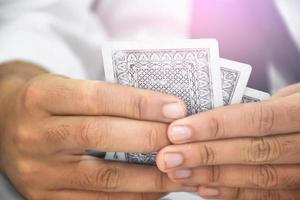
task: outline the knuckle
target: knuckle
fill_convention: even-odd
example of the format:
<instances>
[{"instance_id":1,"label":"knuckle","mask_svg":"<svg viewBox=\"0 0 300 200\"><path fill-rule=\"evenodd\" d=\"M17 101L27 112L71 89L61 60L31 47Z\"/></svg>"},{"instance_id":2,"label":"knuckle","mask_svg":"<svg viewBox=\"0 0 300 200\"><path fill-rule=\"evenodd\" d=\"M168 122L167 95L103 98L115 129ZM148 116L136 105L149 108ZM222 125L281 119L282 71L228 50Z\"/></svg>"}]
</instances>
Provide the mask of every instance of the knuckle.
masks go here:
<instances>
[{"instance_id":1,"label":"knuckle","mask_svg":"<svg viewBox=\"0 0 300 200\"><path fill-rule=\"evenodd\" d=\"M255 193L255 198L253 199L260 200L280 200L282 199L279 191L277 190L257 190Z\"/></svg>"},{"instance_id":2,"label":"knuckle","mask_svg":"<svg viewBox=\"0 0 300 200\"><path fill-rule=\"evenodd\" d=\"M223 138L225 134L223 123L223 118L220 119L222 120L219 120L214 117L213 117L211 118L210 119L208 125L209 125L209 129L211 134L210 134L213 140L214 139Z\"/></svg>"},{"instance_id":3,"label":"knuckle","mask_svg":"<svg viewBox=\"0 0 300 200\"><path fill-rule=\"evenodd\" d=\"M300 188L300 177L298 176L292 176L284 175L284 178L281 178L280 181L280 185L281 187L295 189ZM298 168L296 174L300 174L300 170ZM280 175L282 175L281 173Z\"/></svg>"},{"instance_id":4,"label":"knuckle","mask_svg":"<svg viewBox=\"0 0 300 200\"><path fill-rule=\"evenodd\" d=\"M80 147L85 147L93 140L90 137L90 129L92 125L91 126L91 122L85 122L87 123L82 123L84 124L80 127L79 132L78 139L78 143Z\"/></svg>"},{"instance_id":5,"label":"knuckle","mask_svg":"<svg viewBox=\"0 0 300 200\"><path fill-rule=\"evenodd\" d=\"M34 135L31 131L24 127L19 127L18 129L13 136L13 142L15 146L19 151L24 153L29 151L35 142Z\"/></svg>"},{"instance_id":6,"label":"knuckle","mask_svg":"<svg viewBox=\"0 0 300 200\"><path fill-rule=\"evenodd\" d=\"M96 185L99 186L105 190L114 191L120 187L121 182L120 175L120 171L118 168L114 167L108 167L106 168L101 169L97 171L96 170L95 181Z\"/></svg>"},{"instance_id":7,"label":"knuckle","mask_svg":"<svg viewBox=\"0 0 300 200\"><path fill-rule=\"evenodd\" d=\"M153 152L158 150L158 143L160 132L161 131L157 129L159 128L153 127L152 127L145 133L146 135L147 140L144 141L146 141L146 145L143 147L145 148L144 151L147 152Z\"/></svg>"},{"instance_id":8,"label":"knuckle","mask_svg":"<svg viewBox=\"0 0 300 200\"><path fill-rule=\"evenodd\" d=\"M166 189L168 182L168 178L166 174L160 172L156 172L154 179L154 189L158 191L164 191Z\"/></svg>"},{"instance_id":9,"label":"knuckle","mask_svg":"<svg viewBox=\"0 0 300 200\"><path fill-rule=\"evenodd\" d=\"M251 176L251 181L254 186L260 188L264 188L268 189L277 187L279 183L278 177L278 173L276 169L272 166L268 165L260 165L262 166L257 166L253 171L252 175Z\"/></svg>"},{"instance_id":10,"label":"knuckle","mask_svg":"<svg viewBox=\"0 0 300 200\"><path fill-rule=\"evenodd\" d=\"M252 115L249 115L252 117L251 124L258 132L258 135L265 135L269 133L273 129L274 125L275 116L275 112L273 107L262 103L258 103L255 105L257 105L254 109Z\"/></svg>"},{"instance_id":11,"label":"knuckle","mask_svg":"<svg viewBox=\"0 0 300 200\"><path fill-rule=\"evenodd\" d=\"M61 124L56 127L52 128L48 128L46 131L45 135L46 135L45 139L48 141L55 142L55 143L60 142L66 139L70 134L70 129L69 131L70 126L65 124Z\"/></svg>"},{"instance_id":12,"label":"knuckle","mask_svg":"<svg viewBox=\"0 0 300 200\"><path fill-rule=\"evenodd\" d=\"M252 163L265 163L272 162L280 158L282 151L281 145L279 141L276 137L269 137L265 138L261 137L263 138L254 138L250 139L249 145L246 149L246 161Z\"/></svg>"},{"instance_id":13,"label":"knuckle","mask_svg":"<svg viewBox=\"0 0 300 200\"><path fill-rule=\"evenodd\" d=\"M18 149L24 149L21 147L24 147L24 144L27 143L28 139L29 136L27 131L25 130L20 129L14 134L13 139L13 141L15 145L16 146L20 148Z\"/></svg>"},{"instance_id":14,"label":"knuckle","mask_svg":"<svg viewBox=\"0 0 300 200\"><path fill-rule=\"evenodd\" d=\"M209 166L208 169L208 180L210 184L216 184L220 182L220 175L221 167L217 165L211 165L213 166Z\"/></svg>"},{"instance_id":15,"label":"knuckle","mask_svg":"<svg viewBox=\"0 0 300 200\"><path fill-rule=\"evenodd\" d=\"M96 140L95 135L93 130L98 130L99 126L99 122L95 117L94 119L90 118L89 118L82 123L78 131L77 141L79 146L84 148L85 147L92 145L98 144L99 141L104 144L106 143L100 141L105 138L101 136L105 133L105 122L104 125L101 125L101 129L99 130L102 132L96 136L102 138Z\"/></svg>"},{"instance_id":16,"label":"knuckle","mask_svg":"<svg viewBox=\"0 0 300 200\"><path fill-rule=\"evenodd\" d=\"M108 139L110 134L113 132L113 128L108 121L103 118L102 119L102 123L98 124L100 123L95 119L95 127L98 126L97 130L99 127L100 133L101 134L97 134L97 138L93 139L94 143L93 145L97 148L108 149L113 145L111 141ZM94 133L93 135L95 135Z\"/></svg>"},{"instance_id":17,"label":"knuckle","mask_svg":"<svg viewBox=\"0 0 300 200\"><path fill-rule=\"evenodd\" d=\"M95 173L91 172L87 172L83 171L82 173L81 171L81 176L79 180L76 180L74 177L70 176L75 179L72 179L71 178L70 183L80 187L88 186L91 187L97 187L97 186L94 180L95 178Z\"/></svg>"},{"instance_id":18,"label":"knuckle","mask_svg":"<svg viewBox=\"0 0 300 200\"><path fill-rule=\"evenodd\" d=\"M26 110L30 110L36 107L37 104L40 100L42 95L37 83L34 80L27 82L23 89L21 93L21 102L23 106Z\"/></svg>"},{"instance_id":19,"label":"knuckle","mask_svg":"<svg viewBox=\"0 0 300 200\"><path fill-rule=\"evenodd\" d=\"M134 118L141 119L143 118L144 114L144 110L145 106L147 103L147 99L145 97L141 96L133 96L130 98L130 102L129 104L130 106L126 109L130 109Z\"/></svg>"},{"instance_id":20,"label":"knuckle","mask_svg":"<svg viewBox=\"0 0 300 200\"><path fill-rule=\"evenodd\" d=\"M88 171L83 171L80 179L79 182L75 181L72 183L81 187L85 187L87 186L98 190L100 189L104 191L114 191L118 188L119 188L121 182L120 175L120 170L114 167L108 166L110 167L106 167L87 172Z\"/></svg>"},{"instance_id":21,"label":"knuckle","mask_svg":"<svg viewBox=\"0 0 300 200\"><path fill-rule=\"evenodd\" d=\"M200 165L212 165L216 163L217 162L216 153L214 149L206 144L202 145L201 144L199 151L199 159Z\"/></svg>"}]
</instances>

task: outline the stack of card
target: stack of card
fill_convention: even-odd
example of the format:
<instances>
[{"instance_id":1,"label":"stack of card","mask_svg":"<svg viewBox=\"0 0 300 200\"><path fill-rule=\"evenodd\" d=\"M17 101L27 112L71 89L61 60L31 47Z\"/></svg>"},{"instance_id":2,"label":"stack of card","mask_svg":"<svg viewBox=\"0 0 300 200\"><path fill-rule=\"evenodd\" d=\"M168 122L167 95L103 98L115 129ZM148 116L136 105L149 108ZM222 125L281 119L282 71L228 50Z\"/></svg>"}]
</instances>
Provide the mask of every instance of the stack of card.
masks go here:
<instances>
[{"instance_id":1,"label":"stack of card","mask_svg":"<svg viewBox=\"0 0 300 200\"><path fill-rule=\"evenodd\" d=\"M145 89L152 90L174 95L180 98L185 102L189 115L207 111L219 107L239 103L255 102L266 99L270 96L267 93L248 88L247 85L251 72L251 65L220 58L219 53L218 42L213 39L199 40L195 40L148 42L108 42L103 45L102 51L106 76L106 80L115 83ZM115 160L133 163L146 164L155 164L156 153L145 154L139 153L109 152L104 157L109 160Z\"/></svg>"}]
</instances>

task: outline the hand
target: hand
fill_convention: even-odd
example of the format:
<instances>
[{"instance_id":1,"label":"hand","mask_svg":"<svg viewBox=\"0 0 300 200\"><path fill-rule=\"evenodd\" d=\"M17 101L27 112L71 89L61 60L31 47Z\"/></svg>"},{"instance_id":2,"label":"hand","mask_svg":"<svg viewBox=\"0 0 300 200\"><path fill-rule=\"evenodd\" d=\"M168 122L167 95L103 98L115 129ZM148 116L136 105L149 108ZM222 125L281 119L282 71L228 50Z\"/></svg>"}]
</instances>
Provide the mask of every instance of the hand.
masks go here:
<instances>
[{"instance_id":1,"label":"hand","mask_svg":"<svg viewBox=\"0 0 300 200\"><path fill-rule=\"evenodd\" d=\"M165 192L186 190L187 191L196 191L195 187L188 187L173 183L161 172L155 167L105 161L85 155L86 150L93 150L105 152L113 151L130 152L150 152L157 151L170 143L167 137L167 123L185 115L185 109L182 102L174 97L152 92L95 81L88 81L74 80L59 76L46 74L36 76L26 83L18 85L1 97L1 151L0 156L1 168L19 192L29 199L34 200L40 199L75 200L87 199L92 200L104 199L117 200L122 199L135 200L156 199ZM8 85L18 82L13 75Z\"/></svg>"},{"instance_id":2,"label":"hand","mask_svg":"<svg viewBox=\"0 0 300 200\"><path fill-rule=\"evenodd\" d=\"M158 153L157 163L162 172L167 172L170 179L177 183L193 186L201 185L198 190L199 194L208 198L250 200L283 200L300 199L300 83L284 89L267 101L249 104L243 104L230 106L206 112L173 122L168 129L168 135L171 142L175 144L164 148Z\"/></svg>"}]
</instances>

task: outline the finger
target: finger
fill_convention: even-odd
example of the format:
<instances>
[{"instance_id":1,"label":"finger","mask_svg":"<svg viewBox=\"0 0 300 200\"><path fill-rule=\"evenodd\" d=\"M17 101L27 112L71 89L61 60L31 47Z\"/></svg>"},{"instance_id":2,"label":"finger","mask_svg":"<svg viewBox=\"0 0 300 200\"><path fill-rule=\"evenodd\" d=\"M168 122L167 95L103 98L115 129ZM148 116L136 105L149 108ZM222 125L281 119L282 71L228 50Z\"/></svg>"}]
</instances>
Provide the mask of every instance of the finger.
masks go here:
<instances>
[{"instance_id":1,"label":"finger","mask_svg":"<svg viewBox=\"0 0 300 200\"><path fill-rule=\"evenodd\" d=\"M252 189L230 188L211 188L203 186L201 187L200 187L198 191L199 195L206 198L207 199L215 199L234 200L299 200L300 198L300 190L258 190Z\"/></svg>"},{"instance_id":2,"label":"finger","mask_svg":"<svg viewBox=\"0 0 300 200\"><path fill-rule=\"evenodd\" d=\"M97 191L114 192L158 192L185 191L196 191L195 187L182 186L181 184L177 184L170 181L166 174L159 171L156 167L150 166L146 166L106 161L86 156L81 160L79 164L74 164L63 167L59 170L55 170L58 172L52 180L54 181L51 185L55 186L57 189L62 188Z\"/></svg>"},{"instance_id":3,"label":"finger","mask_svg":"<svg viewBox=\"0 0 300 200\"><path fill-rule=\"evenodd\" d=\"M242 188L265 189L300 189L300 165L264 165L252 166L230 165L226 166L226 165L219 166L217 165L215 166L202 167L191 169L179 169L168 173L170 179L175 182L180 184L191 185L189 186L204 185L214 187L238 187Z\"/></svg>"},{"instance_id":4,"label":"finger","mask_svg":"<svg viewBox=\"0 0 300 200\"><path fill-rule=\"evenodd\" d=\"M168 133L170 141L176 144L199 141L203 141L239 137L248 137L263 136L277 134L283 134L296 132L300 130L300 125L299 121L300 115L300 94L296 94L284 98L280 98L262 102L235 105L213 110L207 112L192 116L173 122L169 128Z\"/></svg>"},{"instance_id":5,"label":"finger","mask_svg":"<svg viewBox=\"0 0 300 200\"><path fill-rule=\"evenodd\" d=\"M293 94L298 93L300 92L300 83L296 83L296 84L291 85L282 89L281 89L272 96L272 98L277 98L282 97L289 96Z\"/></svg>"},{"instance_id":6,"label":"finger","mask_svg":"<svg viewBox=\"0 0 300 200\"><path fill-rule=\"evenodd\" d=\"M144 153L149 152L155 152L170 143L167 136L167 124L155 122L150 122L114 117L62 117L57 116L48 118L47 123L43 124L43 128L44 134L40 134L48 144L47 149L52 148L55 150L68 150L72 149L81 150L95 150L108 152L112 151L117 152L140 152Z\"/></svg>"},{"instance_id":7,"label":"finger","mask_svg":"<svg viewBox=\"0 0 300 200\"><path fill-rule=\"evenodd\" d=\"M130 200L156 200L163 196L163 194L157 193L110 193L98 192L88 191L70 190L66 190L64 191L59 191L54 193L52 199L61 200L86 200L84 199L91 200L119 200L123 199Z\"/></svg>"},{"instance_id":8,"label":"finger","mask_svg":"<svg viewBox=\"0 0 300 200\"><path fill-rule=\"evenodd\" d=\"M300 162L299 151L300 153L300 139L299 134L292 134L290 135L285 135L273 136L258 138L243 138L223 140L194 143L178 145L171 145L160 150L157 156L157 164L160 169L161 170L166 172L178 168L192 168L200 166L215 165L221 165L244 164L248 165L267 164L296 164Z\"/></svg>"},{"instance_id":9,"label":"finger","mask_svg":"<svg viewBox=\"0 0 300 200\"><path fill-rule=\"evenodd\" d=\"M39 81L36 81L28 85L24 93L24 97L26 100L24 104L28 107L41 107L55 115L103 115L118 116L130 118L158 121L168 121L185 116L186 112L184 104L176 97L160 93L123 86L96 81L87 81L67 79L60 77L48 76Z\"/></svg>"}]
</instances>

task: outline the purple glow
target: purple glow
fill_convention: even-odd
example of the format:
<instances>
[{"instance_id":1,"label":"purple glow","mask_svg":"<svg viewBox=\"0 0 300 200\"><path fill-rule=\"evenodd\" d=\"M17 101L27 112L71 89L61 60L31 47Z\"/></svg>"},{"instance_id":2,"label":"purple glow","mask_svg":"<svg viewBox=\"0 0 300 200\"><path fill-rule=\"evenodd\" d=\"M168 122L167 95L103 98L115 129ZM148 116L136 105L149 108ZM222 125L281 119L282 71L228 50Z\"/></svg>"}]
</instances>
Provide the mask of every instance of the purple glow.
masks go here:
<instances>
[{"instance_id":1,"label":"purple glow","mask_svg":"<svg viewBox=\"0 0 300 200\"><path fill-rule=\"evenodd\" d=\"M273 63L281 73L285 75L290 82L295 82L300 80L300 53L294 43L277 9L275 2L271 0L194 0L193 13L194 26L192 27L191 34L191 38L216 38L220 44L220 52L221 56L231 59L251 64L253 68L252 78L250 80L250 86L264 90L268 90L267 77L267 67L269 63Z\"/></svg>"}]
</instances>

